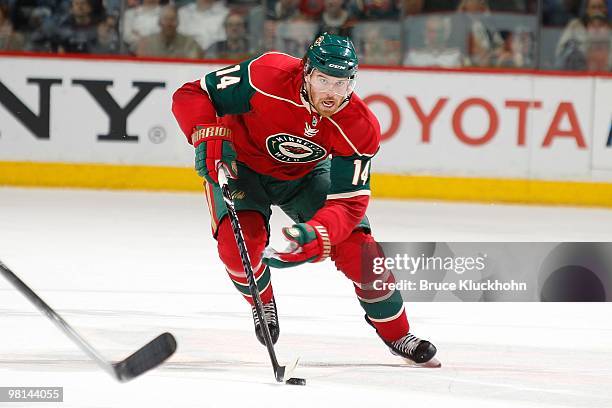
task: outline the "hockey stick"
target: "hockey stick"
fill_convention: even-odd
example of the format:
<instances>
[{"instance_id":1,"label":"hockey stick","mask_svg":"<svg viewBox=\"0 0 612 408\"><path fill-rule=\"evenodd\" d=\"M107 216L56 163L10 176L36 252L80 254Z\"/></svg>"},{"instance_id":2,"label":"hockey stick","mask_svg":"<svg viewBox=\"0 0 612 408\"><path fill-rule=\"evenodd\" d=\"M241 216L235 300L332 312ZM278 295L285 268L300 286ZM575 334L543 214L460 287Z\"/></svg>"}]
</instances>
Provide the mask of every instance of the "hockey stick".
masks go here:
<instances>
[{"instance_id":1,"label":"hockey stick","mask_svg":"<svg viewBox=\"0 0 612 408\"><path fill-rule=\"evenodd\" d=\"M263 305L254 275L249 255L235 208L225 169L221 166L218 173L219 183L221 188L224 201L232 227L232 228L244 269L248 280L249 288L257 314L261 322L263 322L262 326L265 344L271 360L276 381L281 382L287 381L290 384L304 385L306 380L297 378L291 378L291 374L297 365L299 358L291 364L287 366L281 366L278 362L269 330L263 309Z\"/></svg>"},{"instance_id":2,"label":"hockey stick","mask_svg":"<svg viewBox=\"0 0 612 408\"><path fill-rule=\"evenodd\" d=\"M8 280L31 302L77 345L106 372L120 382L126 382L159 365L171 356L176 351L176 339L169 333L163 333L128 357L121 361L114 363L108 361L82 337L56 312L5 265L0 260L0 273Z\"/></svg>"}]
</instances>

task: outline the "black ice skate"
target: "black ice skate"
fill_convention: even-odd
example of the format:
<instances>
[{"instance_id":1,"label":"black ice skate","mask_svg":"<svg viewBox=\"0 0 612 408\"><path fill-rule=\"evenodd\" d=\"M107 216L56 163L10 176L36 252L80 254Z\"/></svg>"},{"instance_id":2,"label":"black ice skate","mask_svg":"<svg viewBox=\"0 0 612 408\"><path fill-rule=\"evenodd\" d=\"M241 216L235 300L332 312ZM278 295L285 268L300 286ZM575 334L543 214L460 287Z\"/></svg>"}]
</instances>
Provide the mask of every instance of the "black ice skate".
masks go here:
<instances>
[{"instance_id":1,"label":"black ice skate","mask_svg":"<svg viewBox=\"0 0 612 408\"><path fill-rule=\"evenodd\" d=\"M276 343L279 337L280 332L277 313L277 310L274 297L270 302L263 305L265 317L273 344L277 344ZM265 345L264 336L261 326L260 321L254 306L252 306L252 311L255 328L256 337L262 345Z\"/></svg>"},{"instance_id":2,"label":"black ice skate","mask_svg":"<svg viewBox=\"0 0 612 408\"><path fill-rule=\"evenodd\" d=\"M440 367L441 363L436 359L434 357L437 351L436 347L428 341L420 339L412 334L410 332L398 340L391 342L387 341L381 337L381 339L389 348L392 354L399 356L405 359L410 363L421 366L432 367ZM370 325L376 329L376 328L366 314L365 319Z\"/></svg>"}]
</instances>

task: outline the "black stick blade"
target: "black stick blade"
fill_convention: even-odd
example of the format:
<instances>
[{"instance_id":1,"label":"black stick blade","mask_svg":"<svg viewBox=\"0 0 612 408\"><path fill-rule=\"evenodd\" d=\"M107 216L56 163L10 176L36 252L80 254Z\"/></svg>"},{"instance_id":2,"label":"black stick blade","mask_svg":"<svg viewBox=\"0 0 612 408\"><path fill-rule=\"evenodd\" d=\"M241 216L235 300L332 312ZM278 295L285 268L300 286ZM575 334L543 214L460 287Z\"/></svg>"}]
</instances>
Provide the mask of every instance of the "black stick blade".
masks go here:
<instances>
[{"instance_id":1,"label":"black stick blade","mask_svg":"<svg viewBox=\"0 0 612 408\"><path fill-rule=\"evenodd\" d=\"M113 368L118 380L122 382L126 382L158 366L166 360L176 351L177 345L176 341L172 334L166 332L162 334L122 361L113 364Z\"/></svg>"},{"instance_id":2,"label":"black stick blade","mask_svg":"<svg viewBox=\"0 0 612 408\"><path fill-rule=\"evenodd\" d=\"M274 371L277 382L285 382L289 377L290 379L298 364L300 359L299 357L293 361L285 366L277 366Z\"/></svg>"}]
</instances>

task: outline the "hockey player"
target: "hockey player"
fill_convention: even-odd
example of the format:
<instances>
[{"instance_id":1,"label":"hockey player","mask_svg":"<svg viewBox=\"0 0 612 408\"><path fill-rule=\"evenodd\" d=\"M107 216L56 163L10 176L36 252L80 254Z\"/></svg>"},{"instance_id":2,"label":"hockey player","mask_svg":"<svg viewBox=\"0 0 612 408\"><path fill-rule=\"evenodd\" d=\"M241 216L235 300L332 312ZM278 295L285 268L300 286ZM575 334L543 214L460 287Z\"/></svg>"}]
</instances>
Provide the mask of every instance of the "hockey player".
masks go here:
<instances>
[{"instance_id":1,"label":"hockey player","mask_svg":"<svg viewBox=\"0 0 612 408\"><path fill-rule=\"evenodd\" d=\"M222 166L229 175L236 208L254 271L272 339L276 342L280 332L269 267L284 268L331 258L339 270L354 283L355 292L369 323L393 353L417 363L424 363L433 358L436 348L429 342L410 334L401 294L382 285L372 285L376 279L393 282L393 274L375 276L362 269L362 257L371 258L381 256L381 251L371 235L369 222L365 215L370 195L370 161L379 148L380 127L372 112L353 91L358 67L355 49L348 38L325 33L316 39L302 60L275 51L210 73L201 79L184 84L173 96L173 112L188 141L195 147L195 166L198 174L206 179L205 190L212 221L212 232L217 241L218 253L232 282L253 308L256 337L263 344L263 334L249 292L246 278L218 183L218 173ZM264 251L269 239L269 222L272 204L279 206L296 224L281 230L290 245L284 252Z\"/></svg>"}]
</instances>

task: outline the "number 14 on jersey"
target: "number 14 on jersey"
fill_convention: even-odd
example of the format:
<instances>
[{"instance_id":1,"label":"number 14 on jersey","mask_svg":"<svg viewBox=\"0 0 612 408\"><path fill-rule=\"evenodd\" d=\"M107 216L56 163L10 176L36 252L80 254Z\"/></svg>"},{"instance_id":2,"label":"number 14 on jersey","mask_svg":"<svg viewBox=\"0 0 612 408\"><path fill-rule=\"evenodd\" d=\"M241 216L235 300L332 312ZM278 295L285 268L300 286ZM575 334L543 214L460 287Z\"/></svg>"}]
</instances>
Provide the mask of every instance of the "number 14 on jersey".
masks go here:
<instances>
[{"instance_id":1,"label":"number 14 on jersey","mask_svg":"<svg viewBox=\"0 0 612 408\"><path fill-rule=\"evenodd\" d=\"M216 76L220 78L220 82L216 86L217 89L224 89L232 85L239 83L241 78L239 76L235 76L227 75L240 70L240 65L236 65L223 70L221 70L216 72Z\"/></svg>"}]
</instances>

